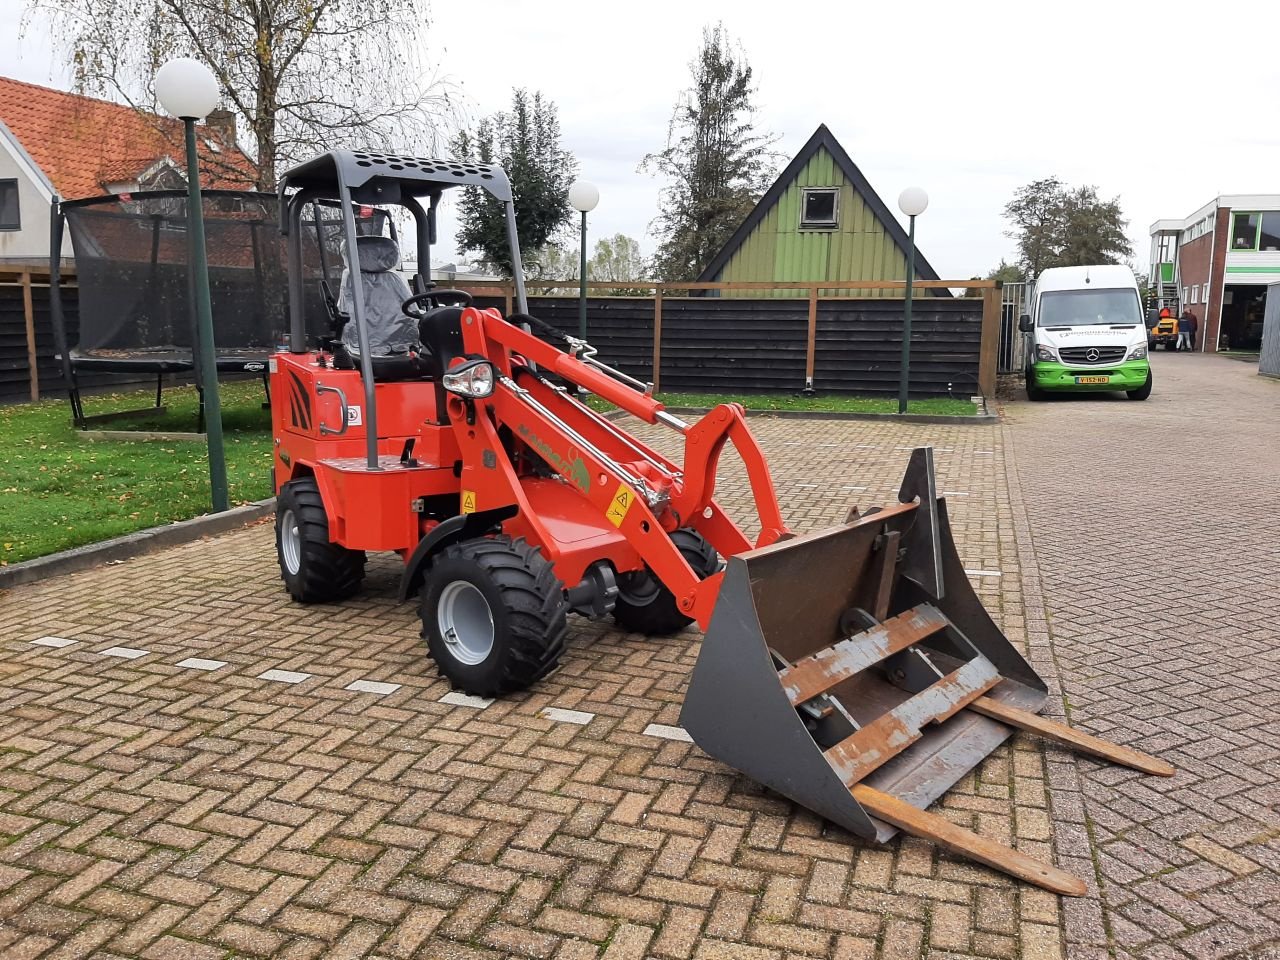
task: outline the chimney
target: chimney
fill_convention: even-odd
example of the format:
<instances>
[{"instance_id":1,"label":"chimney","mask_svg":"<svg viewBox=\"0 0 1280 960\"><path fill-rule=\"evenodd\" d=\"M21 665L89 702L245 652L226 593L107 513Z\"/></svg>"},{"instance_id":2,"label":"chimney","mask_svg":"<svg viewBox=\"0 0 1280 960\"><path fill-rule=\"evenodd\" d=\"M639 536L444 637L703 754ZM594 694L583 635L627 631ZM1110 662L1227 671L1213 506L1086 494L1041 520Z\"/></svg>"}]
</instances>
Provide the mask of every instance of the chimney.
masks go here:
<instances>
[{"instance_id":1,"label":"chimney","mask_svg":"<svg viewBox=\"0 0 1280 960\"><path fill-rule=\"evenodd\" d=\"M209 113L204 124L207 128L216 132L223 143L229 147L234 147L236 143L236 121L234 112L224 108L217 108Z\"/></svg>"}]
</instances>

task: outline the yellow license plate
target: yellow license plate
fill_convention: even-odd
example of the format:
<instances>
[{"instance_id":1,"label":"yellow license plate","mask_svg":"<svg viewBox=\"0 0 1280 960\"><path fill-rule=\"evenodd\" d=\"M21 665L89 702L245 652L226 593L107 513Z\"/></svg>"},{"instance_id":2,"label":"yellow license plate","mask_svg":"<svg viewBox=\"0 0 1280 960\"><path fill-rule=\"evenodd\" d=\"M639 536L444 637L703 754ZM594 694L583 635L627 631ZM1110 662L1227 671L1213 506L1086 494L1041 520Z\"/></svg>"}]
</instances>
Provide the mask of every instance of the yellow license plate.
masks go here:
<instances>
[{"instance_id":1,"label":"yellow license plate","mask_svg":"<svg viewBox=\"0 0 1280 960\"><path fill-rule=\"evenodd\" d=\"M1075 378L1075 383L1080 384L1105 384L1110 382L1110 376L1081 376Z\"/></svg>"}]
</instances>

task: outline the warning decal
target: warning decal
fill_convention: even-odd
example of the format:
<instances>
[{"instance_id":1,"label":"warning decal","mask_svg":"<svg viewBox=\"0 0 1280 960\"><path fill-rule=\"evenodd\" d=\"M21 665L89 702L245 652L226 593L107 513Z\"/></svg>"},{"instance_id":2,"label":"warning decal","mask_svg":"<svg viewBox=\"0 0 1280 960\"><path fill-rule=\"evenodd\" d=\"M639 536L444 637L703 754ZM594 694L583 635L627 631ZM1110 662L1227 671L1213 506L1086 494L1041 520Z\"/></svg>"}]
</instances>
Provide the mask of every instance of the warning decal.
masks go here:
<instances>
[{"instance_id":1,"label":"warning decal","mask_svg":"<svg viewBox=\"0 0 1280 960\"><path fill-rule=\"evenodd\" d=\"M626 484L620 484L606 512L607 519L616 527L620 527L628 512L636 495Z\"/></svg>"},{"instance_id":2,"label":"warning decal","mask_svg":"<svg viewBox=\"0 0 1280 960\"><path fill-rule=\"evenodd\" d=\"M468 514L476 512L476 496L474 491L463 490L461 498L461 513Z\"/></svg>"}]
</instances>

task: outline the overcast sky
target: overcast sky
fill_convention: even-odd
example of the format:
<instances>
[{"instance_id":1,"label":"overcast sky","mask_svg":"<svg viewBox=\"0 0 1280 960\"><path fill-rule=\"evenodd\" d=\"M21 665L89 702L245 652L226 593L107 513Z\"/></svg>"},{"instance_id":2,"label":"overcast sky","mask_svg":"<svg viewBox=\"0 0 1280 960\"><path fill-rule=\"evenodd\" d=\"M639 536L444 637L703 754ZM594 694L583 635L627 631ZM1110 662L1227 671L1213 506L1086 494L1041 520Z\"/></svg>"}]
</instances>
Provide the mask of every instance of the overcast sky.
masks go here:
<instances>
[{"instance_id":1,"label":"overcast sky","mask_svg":"<svg viewBox=\"0 0 1280 960\"><path fill-rule=\"evenodd\" d=\"M589 224L594 236L622 232L638 238L648 253L660 182L635 170L643 155L664 145L668 121L706 24L722 21L755 70L760 128L782 135L777 149L789 159L822 122L829 126L892 211L902 188L917 184L929 191L930 208L918 222L919 246L944 279L982 274L1013 253L1000 212L1018 185L1052 174L1071 184L1095 184L1104 197L1119 195L1139 264L1148 262L1147 226L1157 218L1186 216L1220 193L1280 193L1280 3L1275 0L1149 4L1120 0L1061 3L934 0L789 4L652 0L631 3L490 1L483 6L435 1L426 35L429 62L463 89L473 116L507 107L513 85L540 90L559 106L565 146L580 159L581 175L597 183L603 197ZM67 72L39 24L18 40L19 0L0 0L0 73L34 82L66 87ZM454 258L452 224L445 223L435 261Z\"/></svg>"}]
</instances>

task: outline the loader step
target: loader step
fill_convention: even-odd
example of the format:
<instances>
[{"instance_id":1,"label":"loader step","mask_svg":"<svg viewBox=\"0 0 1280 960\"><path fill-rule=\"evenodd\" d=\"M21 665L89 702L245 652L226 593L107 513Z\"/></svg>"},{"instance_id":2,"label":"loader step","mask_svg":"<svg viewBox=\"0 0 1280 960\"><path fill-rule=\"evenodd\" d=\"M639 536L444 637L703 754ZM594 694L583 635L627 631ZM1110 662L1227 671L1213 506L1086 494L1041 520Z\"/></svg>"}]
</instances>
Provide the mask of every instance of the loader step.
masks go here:
<instances>
[{"instance_id":1,"label":"loader step","mask_svg":"<svg viewBox=\"0 0 1280 960\"><path fill-rule=\"evenodd\" d=\"M792 704L797 705L827 691L863 670L907 648L947 626L949 620L932 604L922 604L871 628L821 650L780 672L779 679Z\"/></svg>"},{"instance_id":2,"label":"loader step","mask_svg":"<svg viewBox=\"0 0 1280 960\"><path fill-rule=\"evenodd\" d=\"M986 658L975 658L825 751L825 755L837 774L847 786L852 786L920 738L922 727L929 723L941 723L994 687L1002 679L995 667Z\"/></svg>"}]
</instances>

